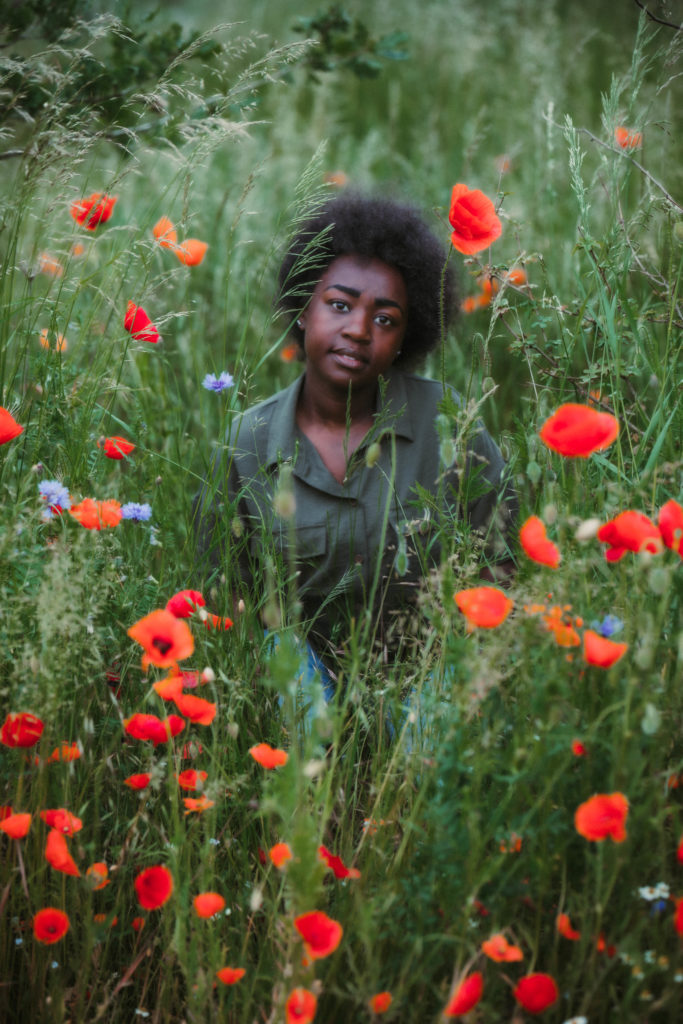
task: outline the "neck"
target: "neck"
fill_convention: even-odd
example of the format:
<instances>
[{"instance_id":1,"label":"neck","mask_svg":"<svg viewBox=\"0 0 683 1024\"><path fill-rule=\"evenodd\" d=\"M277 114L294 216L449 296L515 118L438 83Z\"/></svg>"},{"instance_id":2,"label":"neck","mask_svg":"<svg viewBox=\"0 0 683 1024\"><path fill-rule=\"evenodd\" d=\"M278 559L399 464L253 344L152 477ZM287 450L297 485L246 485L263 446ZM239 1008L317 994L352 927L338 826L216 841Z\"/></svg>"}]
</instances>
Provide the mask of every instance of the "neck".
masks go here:
<instances>
[{"instance_id":1,"label":"neck","mask_svg":"<svg viewBox=\"0 0 683 1024\"><path fill-rule=\"evenodd\" d=\"M302 386L298 403L298 412L309 421L327 425L331 427L346 427L349 422L356 423L370 420L375 413L377 386L373 385L372 389L351 388L345 392L341 390L323 390L315 386L306 373Z\"/></svg>"}]
</instances>

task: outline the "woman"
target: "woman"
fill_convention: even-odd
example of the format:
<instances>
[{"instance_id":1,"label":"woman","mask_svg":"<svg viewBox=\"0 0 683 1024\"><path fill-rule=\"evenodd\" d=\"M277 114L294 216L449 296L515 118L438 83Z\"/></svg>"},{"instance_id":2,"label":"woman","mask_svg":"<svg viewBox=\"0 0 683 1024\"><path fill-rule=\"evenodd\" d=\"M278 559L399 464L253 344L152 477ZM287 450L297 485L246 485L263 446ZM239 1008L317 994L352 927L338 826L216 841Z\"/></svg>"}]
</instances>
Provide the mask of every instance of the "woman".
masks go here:
<instances>
[{"instance_id":1,"label":"woman","mask_svg":"<svg viewBox=\"0 0 683 1024\"><path fill-rule=\"evenodd\" d=\"M314 652L328 665L345 646L353 629L395 653L406 635L405 618L428 571L441 563L443 530L451 538L468 526L477 539L491 579L497 564L503 574L511 565L507 539L514 514L514 496L505 481L503 457L481 424L476 422L466 438L457 433L456 419L467 419L452 388L408 373L439 343L454 309L454 284L444 248L414 209L392 201L341 193L305 223L292 241L280 269L280 307L291 319L291 333L299 346L305 372L291 386L234 418L215 469L213 485L207 485L200 501L200 545L214 568L238 570L237 588L251 604L267 591L264 575L277 562L285 570L286 614L295 615ZM321 665L328 698L334 686Z\"/></svg>"}]
</instances>

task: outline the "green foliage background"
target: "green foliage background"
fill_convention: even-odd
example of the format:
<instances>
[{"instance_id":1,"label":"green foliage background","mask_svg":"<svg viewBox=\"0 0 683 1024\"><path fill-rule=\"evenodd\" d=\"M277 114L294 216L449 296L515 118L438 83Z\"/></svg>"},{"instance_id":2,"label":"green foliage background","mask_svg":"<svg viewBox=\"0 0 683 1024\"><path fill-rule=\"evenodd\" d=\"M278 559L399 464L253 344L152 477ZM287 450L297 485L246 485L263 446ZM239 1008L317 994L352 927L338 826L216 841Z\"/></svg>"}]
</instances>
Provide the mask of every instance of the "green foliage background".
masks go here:
<instances>
[{"instance_id":1,"label":"green foliage background","mask_svg":"<svg viewBox=\"0 0 683 1024\"><path fill-rule=\"evenodd\" d=\"M56 23L50 4L28 4L53 27L3 41L0 221L0 399L25 429L0 451L0 691L6 711L32 710L48 723L37 754L43 761L58 742L79 742L83 756L72 764L35 764L20 751L0 750L0 801L37 817L21 845L0 836L0 1016L21 1021L168 1020L282 1020L284 999L296 983L320 988L320 1021L364 1019L367 997L385 987L395 995L388 1021L440 1020L453 978L475 965L487 974L479 1021L517 1020L506 978L541 969L557 977L562 997L544 1020L680 1020L683 966L670 903L657 915L636 891L661 881L683 895L676 845L683 831L679 791L666 783L681 772L681 562L673 552L607 565L597 540L577 540L578 525L634 507L654 517L665 500L681 497L681 104L679 35L642 17L635 4L490 3L396 2L345 8L359 23L331 42L324 70L313 6L231 3L227 25L214 30L210 6L169 6L155 19L148 9L90 4L87 24ZM517 611L497 632L466 635L451 596L477 579L475 552L467 537L447 537L447 559L425 593L419 645L389 673L364 645L362 624L350 635L339 707L318 706L310 736L295 722L293 616L286 577L266 576L232 630L221 636L195 624L196 666L212 665L217 679L201 692L219 704L213 727L188 729L196 758L181 764L182 747L152 750L121 741L123 719L139 709L164 714L125 629L196 578L190 503L231 414L289 383L300 369L280 359L285 325L272 317L277 261L294 222L326 190L331 172L343 172L353 186L391 190L418 203L447 239L449 190L459 180L499 198L505 233L489 254L457 262L462 296L478 293L482 273L502 283L493 305L461 318L445 347L443 370L500 440L514 471L523 513L541 513L564 555L556 574L522 558L512 589ZM611 612L622 618L629 654L609 673L585 666L579 651L562 651L523 607L549 594L589 623ZM618 444L584 463L562 461L540 445L537 428L562 400L588 401L591 391L621 419ZM152 526L124 522L112 532L86 532L66 516L44 523L37 488L40 478L63 480L73 496L151 502ZM47 867L39 810L62 805L82 816L85 828L69 842L82 871L95 859L109 863L113 883L100 893ZM573 812L592 792L626 792L631 805L626 844L587 844L573 829ZM344 942L334 957L305 969L291 918L315 905L343 922ZM169 864L177 886L171 903L134 934L134 875L155 862ZM422 744L386 737L386 719L411 687L421 693L434 721ZM162 214L211 246L201 267L185 268L154 242L151 227ZM95 190L119 195L112 220L91 235L74 225L68 204ZM174 773L191 763L208 771L212 810L186 819ZM67 909L73 926L59 947L42 948L31 939L30 918L44 904ZM480 942L502 928L525 949L524 965L482 965ZM133 342L122 326L129 299L145 307L165 338L159 347ZM361 880L341 883L324 876L315 852L320 841L360 868ZM289 764L265 779L246 751L263 739L289 748ZM210 923L193 918L192 896L215 888L228 898L230 914ZM260 863L258 852L279 839L291 843L296 859L284 876ZM121 464L104 459L96 441L114 433L131 438L137 451ZM213 973L227 962L248 969L235 989L213 991ZM228 369L237 382L226 398L201 389L203 375ZM620 123L643 132L643 150L620 151L612 140ZM283 625L277 653L260 640L259 610ZM553 923L563 909L583 934L578 944L559 938ZM121 784L133 771L151 771L152 789L138 796ZM66 352L45 351L37 341L42 328L69 338ZM226 585L206 593L212 611L226 612L231 568ZM529 284L515 290L504 281L512 266L524 266ZM63 263L62 277L39 272L42 251ZM618 948L613 958L595 948L600 933ZM570 754L576 735L588 746L585 760ZM512 832L523 838L520 853L504 853Z\"/></svg>"}]
</instances>

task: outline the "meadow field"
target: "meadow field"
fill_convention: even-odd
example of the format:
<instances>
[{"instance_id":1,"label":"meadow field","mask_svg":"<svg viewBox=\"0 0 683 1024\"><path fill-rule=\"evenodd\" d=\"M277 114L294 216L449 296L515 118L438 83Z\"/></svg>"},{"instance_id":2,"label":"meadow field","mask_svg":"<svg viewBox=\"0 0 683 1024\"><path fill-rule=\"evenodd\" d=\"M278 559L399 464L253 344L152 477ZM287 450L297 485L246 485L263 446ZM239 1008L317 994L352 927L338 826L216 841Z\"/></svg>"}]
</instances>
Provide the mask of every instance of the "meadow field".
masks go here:
<instances>
[{"instance_id":1,"label":"meadow field","mask_svg":"<svg viewBox=\"0 0 683 1024\"><path fill-rule=\"evenodd\" d=\"M23 23L0 27L3 101L0 143L0 1022L347 1024L354 1021L586 1024L661 1024L683 1020L683 409L681 269L683 264L682 34L674 25L677 5L593 2L436 0L328 6L234 0L219 26L209 3L141 6L40 0ZM500 239L474 256L448 250L459 280L460 316L423 373L455 385L464 403L442 416L444 466L464 456L458 440L480 416L503 450L519 497L519 528L530 519L541 538L520 542L502 613L487 623L461 597L479 585L480 551L464 523L440 523L443 562L426 579L399 661L387 664L368 619L350 624L334 703L317 700L304 723L296 704L300 624L293 567L272 561L236 611L234 561L207 579L197 557L192 504L233 415L290 383L301 372L275 310L277 268L291 231L325 197L349 186L415 202L450 247L449 203L458 182L491 197L504 227ZM548 444L547 422L570 402L609 433L584 449ZM275 499L287 519L287 479ZM195 590L192 607L174 595Z\"/></svg>"}]
</instances>

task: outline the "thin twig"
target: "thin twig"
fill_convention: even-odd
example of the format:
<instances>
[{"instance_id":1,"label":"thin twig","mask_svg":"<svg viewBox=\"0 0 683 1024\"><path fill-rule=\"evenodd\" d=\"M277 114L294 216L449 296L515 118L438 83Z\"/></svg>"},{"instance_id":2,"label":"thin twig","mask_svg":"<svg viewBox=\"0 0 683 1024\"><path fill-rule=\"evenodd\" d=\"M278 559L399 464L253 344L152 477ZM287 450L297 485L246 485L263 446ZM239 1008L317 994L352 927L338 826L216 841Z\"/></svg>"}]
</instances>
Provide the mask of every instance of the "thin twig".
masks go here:
<instances>
[{"instance_id":1,"label":"thin twig","mask_svg":"<svg viewBox=\"0 0 683 1024\"><path fill-rule=\"evenodd\" d=\"M670 27L676 31L680 31L683 27L681 24L675 24L662 19L655 16L641 0L635 0L636 5L645 12L649 19L656 23L666 27Z\"/></svg>"}]
</instances>

